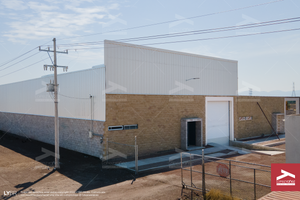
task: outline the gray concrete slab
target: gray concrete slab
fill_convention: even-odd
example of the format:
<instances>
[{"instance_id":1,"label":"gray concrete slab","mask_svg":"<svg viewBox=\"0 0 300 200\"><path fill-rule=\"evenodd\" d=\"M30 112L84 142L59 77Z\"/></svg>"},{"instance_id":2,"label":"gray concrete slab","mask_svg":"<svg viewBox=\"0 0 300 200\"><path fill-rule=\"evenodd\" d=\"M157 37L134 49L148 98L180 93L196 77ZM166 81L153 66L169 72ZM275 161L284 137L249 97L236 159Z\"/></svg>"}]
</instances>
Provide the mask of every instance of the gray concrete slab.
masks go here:
<instances>
[{"instance_id":1,"label":"gray concrete slab","mask_svg":"<svg viewBox=\"0 0 300 200\"><path fill-rule=\"evenodd\" d=\"M276 155L277 155L285 153L285 151L264 151L256 150L252 150L252 152L265 155L271 155L269 156Z\"/></svg>"},{"instance_id":2,"label":"gray concrete slab","mask_svg":"<svg viewBox=\"0 0 300 200\"><path fill-rule=\"evenodd\" d=\"M172 154L150 158L138 160L138 163L139 171L144 171L175 166L177 161L179 164L180 154L181 153L176 153ZM242 151L244 150L238 148L211 143L210 145L214 147L205 148L204 150L204 154L213 157L219 157L229 155L233 153L238 153L243 154L252 153L248 151ZM182 157L185 158L189 158L191 153L193 155L193 159L197 159L198 158L194 156L198 154L200 159L202 154L202 149L197 149L199 150L195 150L184 152L183 151ZM116 166L130 169L130 170L134 171L135 167L135 161L128 161L130 162L125 162L118 164L116 164ZM225 150L229 150L229 153L221 153L223 152L220 152ZM181 150L176 150L179 151Z\"/></svg>"},{"instance_id":3,"label":"gray concrete slab","mask_svg":"<svg viewBox=\"0 0 300 200\"><path fill-rule=\"evenodd\" d=\"M246 141L239 141L244 143L251 144L258 143L267 141L274 140L278 139L276 135L273 136L264 138L253 139ZM285 134L282 134L278 135L280 139L283 138L285 138Z\"/></svg>"}]
</instances>

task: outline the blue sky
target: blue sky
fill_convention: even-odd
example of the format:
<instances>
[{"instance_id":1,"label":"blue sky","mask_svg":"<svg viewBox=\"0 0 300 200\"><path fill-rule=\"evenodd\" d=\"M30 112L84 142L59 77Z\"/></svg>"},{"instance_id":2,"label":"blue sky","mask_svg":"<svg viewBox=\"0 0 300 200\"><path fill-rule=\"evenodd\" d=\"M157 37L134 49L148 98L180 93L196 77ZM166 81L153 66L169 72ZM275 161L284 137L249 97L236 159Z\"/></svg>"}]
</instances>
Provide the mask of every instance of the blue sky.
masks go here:
<instances>
[{"instance_id":1,"label":"blue sky","mask_svg":"<svg viewBox=\"0 0 300 200\"><path fill-rule=\"evenodd\" d=\"M225 11L273 1L271 0L193 0L185 1L155 0L151 1L141 0L131 1L61 0L28 1L18 0L0 0L0 22L1 26L0 35L0 51L1 55L0 68L0 85L40 77L53 72L43 70L43 64L51 64L50 59L14 73L8 74L47 57L47 53L36 50L28 54L24 58L30 55L37 54L15 65L8 67L22 59L17 60L1 67L5 62L33 48L43 44L52 45L52 39L56 37L59 50L65 50L60 44L66 44L79 42L102 41L106 39L114 40L127 38L205 29L239 25L287 18L298 17L300 13L300 1L292 0L286 0L255 7L190 19L185 19L190 17ZM239 92L247 91L250 86L254 91L271 91L276 90L291 91L293 82L300 88L300 55L300 31L294 31L281 33L224 39L157 45L152 45L155 47L237 60L239 64ZM88 68L103 63L103 49L70 50L68 54L58 54L58 65L67 65L70 72ZM272 26L192 36L133 42L137 44L145 44L169 41L205 38L254 33L285 29L300 28L300 22ZM137 29L80 37L75 36L85 35L111 31L167 21L178 19L185 20ZM61 69L58 73L65 73Z\"/></svg>"}]
</instances>

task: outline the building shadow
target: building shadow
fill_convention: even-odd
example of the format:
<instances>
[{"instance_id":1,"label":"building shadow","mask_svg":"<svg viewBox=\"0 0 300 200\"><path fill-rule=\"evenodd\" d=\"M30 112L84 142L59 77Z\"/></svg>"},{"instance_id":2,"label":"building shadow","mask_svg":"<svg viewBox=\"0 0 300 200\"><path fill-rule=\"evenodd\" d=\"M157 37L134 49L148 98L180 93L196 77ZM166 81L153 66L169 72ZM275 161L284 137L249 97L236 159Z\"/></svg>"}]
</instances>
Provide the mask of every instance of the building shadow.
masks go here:
<instances>
[{"instance_id":1,"label":"building shadow","mask_svg":"<svg viewBox=\"0 0 300 200\"><path fill-rule=\"evenodd\" d=\"M102 167L102 161L98 158L63 148L60 148L60 169L54 170L54 156L47 156L41 159L41 155L45 155L45 150L48 151L54 152L54 145L52 145L34 140L25 138L20 136L0 131L0 145L20 154L36 161L40 164L42 164L50 171L45 175L33 182L27 182L23 183L20 179L20 183L14 186L17 190L17 194L24 192L28 190L34 191L34 185L52 175L56 171L65 176L81 184L81 187L74 191L75 193L79 193L101 188L107 186L130 180L133 185L136 179L136 178L146 176L152 174L173 170L171 169L163 169L156 171L143 172L135 176L135 172L122 168L116 168ZM9 199L11 196L6 197L2 195L3 199Z\"/></svg>"}]
</instances>

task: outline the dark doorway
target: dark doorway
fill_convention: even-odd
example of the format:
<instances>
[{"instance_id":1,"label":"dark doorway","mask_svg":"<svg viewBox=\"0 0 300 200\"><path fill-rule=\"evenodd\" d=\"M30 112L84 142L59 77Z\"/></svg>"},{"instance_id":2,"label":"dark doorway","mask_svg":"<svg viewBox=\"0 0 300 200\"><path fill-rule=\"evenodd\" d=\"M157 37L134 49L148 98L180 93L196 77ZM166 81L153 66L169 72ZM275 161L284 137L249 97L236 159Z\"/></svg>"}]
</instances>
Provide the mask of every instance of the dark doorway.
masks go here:
<instances>
[{"instance_id":1,"label":"dark doorway","mask_svg":"<svg viewBox=\"0 0 300 200\"><path fill-rule=\"evenodd\" d=\"M192 145L196 145L196 122L188 122L188 146Z\"/></svg>"}]
</instances>

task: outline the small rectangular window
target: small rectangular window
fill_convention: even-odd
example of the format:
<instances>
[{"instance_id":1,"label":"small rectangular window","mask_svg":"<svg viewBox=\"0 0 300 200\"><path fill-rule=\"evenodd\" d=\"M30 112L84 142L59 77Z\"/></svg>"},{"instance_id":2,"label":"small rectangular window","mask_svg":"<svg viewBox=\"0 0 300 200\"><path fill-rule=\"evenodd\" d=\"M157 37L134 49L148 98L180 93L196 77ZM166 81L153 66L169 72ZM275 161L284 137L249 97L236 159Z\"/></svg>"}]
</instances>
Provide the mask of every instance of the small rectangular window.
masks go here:
<instances>
[{"instance_id":1,"label":"small rectangular window","mask_svg":"<svg viewBox=\"0 0 300 200\"><path fill-rule=\"evenodd\" d=\"M108 129L110 131L119 130L123 130L123 125L118 125L120 126L109 126Z\"/></svg>"},{"instance_id":2,"label":"small rectangular window","mask_svg":"<svg viewBox=\"0 0 300 200\"><path fill-rule=\"evenodd\" d=\"M286 101L286 115L296 114L297 106L296 101Z\"/></svg>"},{"instance_id":3,"label":"small rectangular window","mask_svg":"<svg viewBox=\"0 0 300 200\"><path fill-rule=\"evenodd\" d=\"M133 124L135 125L124 125L124 130L134 129L138 129L138 124Z\"/></svg>"}]
</instances>

